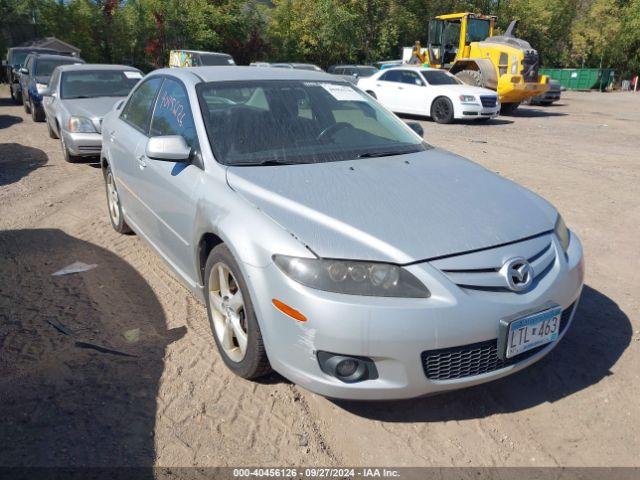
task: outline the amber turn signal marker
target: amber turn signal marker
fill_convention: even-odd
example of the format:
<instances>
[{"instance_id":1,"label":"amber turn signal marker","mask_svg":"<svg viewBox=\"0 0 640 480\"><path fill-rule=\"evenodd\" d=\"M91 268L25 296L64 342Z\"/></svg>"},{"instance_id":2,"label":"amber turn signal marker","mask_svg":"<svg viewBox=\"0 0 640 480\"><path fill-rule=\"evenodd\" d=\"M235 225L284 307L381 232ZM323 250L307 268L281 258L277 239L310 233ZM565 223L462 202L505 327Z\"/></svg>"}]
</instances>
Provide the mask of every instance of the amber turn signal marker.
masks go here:
<instances>
[{"instance_id":1,"label":"amber turn signal marker","mask_svg":"<svg viewBox=\"0 0 640 480\"><path fill-rule=\"evenodd\" d=\"M295 309L278 300L274 298L272 301L273 305L279 310L290 317L298 321L302 322L306 322L307 318L301 313Z\"/></svg>"}]
</instances>

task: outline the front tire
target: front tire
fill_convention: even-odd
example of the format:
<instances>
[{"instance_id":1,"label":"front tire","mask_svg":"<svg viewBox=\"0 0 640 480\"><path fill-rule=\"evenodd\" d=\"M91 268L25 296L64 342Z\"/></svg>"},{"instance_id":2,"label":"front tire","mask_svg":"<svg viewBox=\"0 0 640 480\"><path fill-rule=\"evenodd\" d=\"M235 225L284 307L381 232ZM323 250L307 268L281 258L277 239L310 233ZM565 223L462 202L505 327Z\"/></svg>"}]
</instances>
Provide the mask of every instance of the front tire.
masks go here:
<instances>
[{"instance_id":1,"label":"front tire","mask_svg":"<svg viewBox=\"0 0 640 480\"><path fill-rule=\"evenodd\" d=\"M35 122L43 122L45 119L45 113L43 108L37 106L31 101L30 107L32 119Z\"/></svg>"},{"instance_id":2,"label":"front tire","mask_svg":"<svg viewBox=\"0 0 640 480\"><path fill-rule=\"evenodd\" d=\"M104 172L105 183L110 220L113 228L119 233L124 234L131 234L132 230L125 221L121 205L114 178L110 166L107 166Z\"/></svg>"},{"instance_id":3,"label":"front tire","mask_svg":"<svg viewBox=\"0 0 640 480\"><path fill-rule=\"evenodd\" d=\"M64 135L62 134L61 133L60 137L62 153L63 153L64 160L69 163L74 163L78 162L81 158L80 156L73 155L70 153L68 148L64 139Z\"/></svg>"},{"instance_id":4,"label":"front tire","mask_svg":"<svg viewBox=\"0 0 640 480\"><path fill-rule=\"evenodd\" d=\"M47 122L47 126L49 137L53 139L57 139L59 138L57 134L56 134L54 130L51 126L50 122L47 118L46 124Z\"/></svg>"},{"instance_id":5,"label":"front tire","mask_svg":"<svg viewBox=\"0 0 640 480\"><path fill-rule=\"evenodd\" d=\"M453 122L454 118L454 108L452 103L450 99L446 97L437 97L433 102L431 109L431 118L436 122L442 124L448 124Z\"/></svg>"},{"instance_id":6,"label":"front tire","mask_svg":"<svg viewBox=\"0 0 640 480\"><path fill-rule=\"evenodd\" d=\"M22 98L24 110L26 114L30 114L31 113L30 102L29 97L24 97Z\"/></svg>"},{"instance_id":7,"label":"front tire","mask_svg":"<svg viewBox=\"0 0 640 480\"><path fill-rule=\"evenodd\" d=\"M226 366L237 375L246 379L254 379L272 372L266 353L261 333L252 304L247 285L236 261L226 245L220 244L212 250L206 262L205 271L206 306L212 331L217 347Z\"/></svg>"}]
</instances>

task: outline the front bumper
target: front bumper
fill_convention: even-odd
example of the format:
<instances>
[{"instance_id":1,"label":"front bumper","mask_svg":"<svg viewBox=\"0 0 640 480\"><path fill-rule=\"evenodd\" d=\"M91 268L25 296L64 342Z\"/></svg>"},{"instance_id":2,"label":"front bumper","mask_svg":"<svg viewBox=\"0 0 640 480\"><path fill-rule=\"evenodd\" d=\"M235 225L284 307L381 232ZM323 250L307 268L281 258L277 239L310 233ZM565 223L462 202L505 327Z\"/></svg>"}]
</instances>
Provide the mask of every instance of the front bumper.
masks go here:
<instances>
[{"instance_id":1,"label":"front bumper","mask_svg":"<svg viewBox=\"0 0 640 480\"><path fill-rule=\"evenodd\" d=\"M463 103L461 102L454 107L454 117L457 119L462 119L471 120L481 118L494 118L498 116L500 109L500 103L498 102L495 107L485 107L479 103Z\"/></svg>"},{"instance_id":2,"label":"front bumper","mask_svg":"<svg viewBox=\"0 0 640 480\"><path fill-rule=\"evenodd\" d=\"M70 153L71 154L77 156L95 156L100 155L102 144L102 137L100 133L74 133L63 130L62 133L66 145Z\"/></svg>"},{"instance_id":3,"label":"front bumper","mask_svg":"<svg viewBox=\"0 0 640 480\"><path fill-rule=\"evenodd\" d=\"M544 76L540 76L540 82L524 82L521 76L517 76L506 74L500 77L498 84L498 92L501 103L518 103L549 91L548 77ZM516 82L515 84L512 80Z\"/></svg>"},{"instance_id":4,"label":"front bumper","mask_svg":"<svg viewBox=\"0 0 640 480\"><path fill-rule=\"evenodd\" d=\"M289 279L273 264L263 268L243 265L271 364L275 370L295 383L316 393L335 398L372 400L409 398L475 385L511 374L535 362L550 352L566 332L565 327L560 338L539 351L505 367L483 374L448 380L431 380L426 377L421 358L422 352L483 342L497 338L500 319L552 302L566 309L578 300L583 284L582 245L574 234L567 255L559 254L549 273L530 291L523 293L468 292L451 282L438 270L426 263L406 267L428 286L432 294L429 299L400 299L343 295L309 289ZM321 371L317 358L318 351L371 358L379 374L378 378L357 383L345 383ZM309 321L300 323L280 312L271 304L274 297L304 314ZM554 239L555 249L561 249ZM568 320L572 321L575 307Z\"/></svg>"}]
</instances>

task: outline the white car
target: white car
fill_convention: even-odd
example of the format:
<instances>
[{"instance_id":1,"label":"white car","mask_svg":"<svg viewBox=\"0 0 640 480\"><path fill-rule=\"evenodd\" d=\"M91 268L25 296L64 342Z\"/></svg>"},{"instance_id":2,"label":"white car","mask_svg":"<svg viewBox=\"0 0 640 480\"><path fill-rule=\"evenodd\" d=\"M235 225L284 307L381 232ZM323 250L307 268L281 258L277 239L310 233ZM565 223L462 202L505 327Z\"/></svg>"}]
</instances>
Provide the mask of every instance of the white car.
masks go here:
<instances>
[{"instance_id":1,"label":"white car","mask_svg":"<svg viewBox=\"0 0 640 480\"><path fill-rule=\"evenodd\" d=\"M450 123L455 119L464 119L487 120L498 115L500 108L499 100L495 91L484 88L467 85L446 71L418 66L402 66L383 70L369 77L360 79L357 85L393 112L405 114L425 115L440 123Z\"/></svg>"}]
</instances>

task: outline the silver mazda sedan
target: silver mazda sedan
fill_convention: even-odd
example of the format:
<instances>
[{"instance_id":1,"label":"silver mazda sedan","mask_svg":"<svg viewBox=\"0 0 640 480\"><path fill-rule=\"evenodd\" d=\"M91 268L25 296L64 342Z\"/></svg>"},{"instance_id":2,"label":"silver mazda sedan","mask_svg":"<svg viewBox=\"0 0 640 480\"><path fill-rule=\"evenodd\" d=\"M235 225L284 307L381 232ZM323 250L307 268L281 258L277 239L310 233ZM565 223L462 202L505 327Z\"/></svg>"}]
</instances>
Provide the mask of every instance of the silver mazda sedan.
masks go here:
<instances>
[{"instance_id":1,"label":"silver mazda sedan","mask_svg":"<svg viewBox=\"0 0 640 480\"><path fill-rule=\"evenodd\" d=\"M359 399L403 399L468 386L506 376L541 359L557 345L572 321L583 283L583 252L578 236L568 230L555 208L540 197L466 159L427 144L416 132L355 86L325 73L287 69L259 69L248 67L203 67L154 71L135 88L126 101L104 118L102 160L111 224L120 233L137 232L170 265L180 279L206 304L215 342L226 365L242 378L255 378L274 370L305 388L329 397Z\"/></svg>"},{"instance_id":2,"label":"silver mazda sedan","mask_svg":"<svg viewBox=\"0 0 640 480\"><path fill-rule=\"evenodd\" d=\"M138 69L128 66L92 64L58 66L53 72L48 87L42 93L44 98L43 103L50 138L60 138L65 161L74 162L85 156L98 156L101 151L102 137L100 133L103 116L113 108L114 104L124 99L143 76Z\"/></svg>"}]
</instances>

